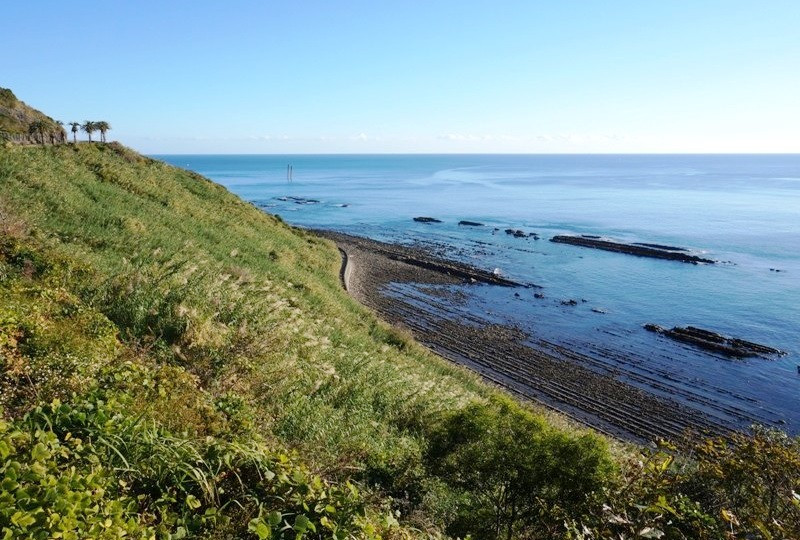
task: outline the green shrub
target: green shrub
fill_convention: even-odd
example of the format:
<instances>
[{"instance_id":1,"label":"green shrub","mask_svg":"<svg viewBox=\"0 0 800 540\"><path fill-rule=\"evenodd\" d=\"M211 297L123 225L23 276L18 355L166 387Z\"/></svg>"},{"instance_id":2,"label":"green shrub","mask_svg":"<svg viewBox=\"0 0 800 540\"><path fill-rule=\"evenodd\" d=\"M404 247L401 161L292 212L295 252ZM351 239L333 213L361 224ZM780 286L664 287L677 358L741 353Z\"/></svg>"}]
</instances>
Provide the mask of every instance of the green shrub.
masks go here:
<instances>
[{"instance_id":1,"label":"green shrub","mask_svg":"<svg viewBox=\"0 0 800 540\"><path fill-rule=\"evenodd\" d=\"M119 491L120 487L112 471L104 465L93 444L73 435L58 437L45 422L27 422L23 424L10 424L0 420L0 529L0 539L17 539L63 538L67 539L100 538L155 538L155 530L140 520L136 499Z\"/></svg>"},{"instance_id":2,"label":"green shrub","mask_svg":"<svg viewBox=\"0 0 800 540\"><path fill-rule=\"evenodd\" d=\"M56 402L35 408L20 422L0 424L0 532L3 538L41 538L59 534L65 538L160 537L179 538L225 530L225 535L286 538L331 538L372 537L377 529L368 520L359 492L352 484L332 485L309 471L291 454L270 451L262 445L173 436L147 421L127 415L124 406L114 398L99 393L71 404Z\"/></svg>"},{"instance_id":3,"label":"green shrub","mask_svg":"<svg viewBox=\"0 0 800 540\"><path fill-rule=\"evenodd\" d=\"M719 517L731 536L751 536L760 535L764 538L800 538L800 439L788 437L784 431L754 427L751 435L736 433L730 439L720 438L709 439L695 446L696 468L684 480L685 489L696 497L707 511Z\"/></svg>"},{"instance_id":4,"label":"green shrub","mask_svg":"<svg viewBox=\"0 0 800 540\"><path fill-rule=\"evenodd\" d=\"M463 503L447 529L451 534L462 536L470 534L477 538L555 536L561 528L564 515L581 515L588 505L592 504L613 475L613 466L605 445L600 438L592 435L569 436L548 427L542 419L514 404L502 399L495 399L486 404L473 404L447 417L431 439L429 456L432 472L462 495Z\"/></svg>"},{"instance_id":5,"label":"green shrub","mask_svg":"<svg viewBox=\"0 0 800 540\"><path fill-rule=\"evenodd\" d=\"M726 438L720 437L686 443L691 452L687 455L677 454L674 446L663 442L658 450L643 451L642 456L627 467L624 481L608 491L602 511L586 515L572 523L575 538L659 538L681 540L701 540L745 538L766 540L800 538L800 440L791 438L779 431L755 427L751 434L735 433Z\"/></svg>"},{"instance_id":6,"label":"green shrub","mask_svg":"<svg viewBox=\"0 0 800 540\"><path fill-rule=\"evenodd\" d=\"M73 392L90 385L99 369L114 358L117 352L116 328L103 314L88 306L63 286L67 277L76 275L67 263L57 257L51 257L31 243L0 234L0 264L4 264L6 271L0 282L0 404L13 414L21 414L37 401L69 396Z\"/></svg>"}]
</instances>

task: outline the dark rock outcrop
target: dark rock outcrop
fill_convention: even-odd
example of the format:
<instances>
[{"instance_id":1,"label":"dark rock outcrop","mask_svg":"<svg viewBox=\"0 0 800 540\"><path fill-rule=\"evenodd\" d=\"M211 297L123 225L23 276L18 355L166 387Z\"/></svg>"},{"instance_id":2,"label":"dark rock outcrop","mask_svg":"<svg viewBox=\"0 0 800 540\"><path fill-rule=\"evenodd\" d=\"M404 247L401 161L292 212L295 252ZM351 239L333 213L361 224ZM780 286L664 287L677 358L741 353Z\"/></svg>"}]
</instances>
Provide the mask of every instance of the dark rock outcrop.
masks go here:
<instances>
[{"instance_id":1,"label":"dark rock outcrop","mask_svg":"<svg viewBox=\"0 0 800 540\"><path fill-rule=\"evenodd\" d=\"M304 205L307 204L317 204L321 201L314 199L307 199L302 197L290 196L285 196L281 197L277 197L274 199L284 202L293 202L296 204Z\"/></svg>"},{"instance_id":2,"label":"dark rock outcrop","mask_svg":"<svg viewBox=\"0 0 800 540\"><path fill-rule=\"evenodd\" d=\"M461 220L458 224L460 226L467 226L480 227L484 226L484 224L477 222L465 220Z\"/></svg>"},{"instance_id":3,"label":"dark rock outcrop","mask_svg":"<svg viewBox=\"0 0 800 540\"><path fill-rule=\"evenodd\" d=\"M593 236L580 236L558 235L550 239L551 242L560 243L592 248L644 257L664 259L696 264L703 263L713 265L716 261L687 253L685 249L679 248L653 247L657 244L628 244L599 239Z\"/></svg>"},{"instance_id":4,"label":"dark rock outcrop","mask_svg":"<svg viewBox=\"0 0 800 540\"><path fill-rule=\"evenodd\" d=\"M415 217L412 219L416 222L427 223L441 223L442 221L438 219L431 217L426 217L422 216L424 217Z\"/></svg>"},{"instance_id":5,"label":"dark rock outcrop","mask_svg":"<svg viewBox=\"0 0 800 540\"><path fill-rule=\"evenodd\" d=\"M752 357L756 356L765 357L785 354L785 352L775 348L736 338L732 338L707 330L691 326L666 329L655 324L649 323L644 325L645 329L665 336L671 339L689 344L710 352L714 352L733 357Z\"/></svg>"}]
</instances>

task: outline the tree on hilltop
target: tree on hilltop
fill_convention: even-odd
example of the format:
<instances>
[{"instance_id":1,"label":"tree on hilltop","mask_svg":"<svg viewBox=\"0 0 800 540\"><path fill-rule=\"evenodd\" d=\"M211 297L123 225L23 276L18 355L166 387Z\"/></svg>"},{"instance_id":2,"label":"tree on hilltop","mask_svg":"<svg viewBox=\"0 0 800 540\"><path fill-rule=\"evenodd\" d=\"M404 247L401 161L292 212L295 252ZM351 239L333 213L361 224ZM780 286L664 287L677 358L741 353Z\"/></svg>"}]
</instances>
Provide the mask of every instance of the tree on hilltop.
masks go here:
<instances>
[{"instance_id":1,"label":"tree on hilltop","mask_svg":"<svg viewBox=\"0 0 800 540\"><path fill-rule=\"evenodd\" d=\"M91 137L93 132L97 131L97 123L92 121L87 120L82 124L81 129L86 132L88 136L89 142L93 142Z\"/></svg>"},{"instance_id":2,"label":"tree on hilltop","mask_svg":"<svg viewBox=\"0 0 800 540\"><path fill-rule=\"evenodd\" d=\"M95 123L95 127L100 131L101 137L101 141L105 143L106 141L106 132L112 128L109 123L105 121L99 121Z\"/></svg>"},{"instance_id":3,"label":"tree on hilltop","mask_svg":"<svg viewBox=\"0 0 800 540\"><path fill-rule=\"evenodd\" d=\"M44 121L40 120L35 120L29 124L28 132L33 138L35 143L37 134L38 136L38 140L43 146L45 143L45 135L48 131L48 126Z\"/></svg>"},{"instance_id":4,"label":"tree on hilltop","mask_svg":"<svg viewBox=\"0 0 800 540\"><path fill-rule=\"evenodd\" d=\"M73 142L77 144L77 133L82 125L78 122L68 122L71 127L71 131L73 135Z\"/></svg>"}]
</instances>

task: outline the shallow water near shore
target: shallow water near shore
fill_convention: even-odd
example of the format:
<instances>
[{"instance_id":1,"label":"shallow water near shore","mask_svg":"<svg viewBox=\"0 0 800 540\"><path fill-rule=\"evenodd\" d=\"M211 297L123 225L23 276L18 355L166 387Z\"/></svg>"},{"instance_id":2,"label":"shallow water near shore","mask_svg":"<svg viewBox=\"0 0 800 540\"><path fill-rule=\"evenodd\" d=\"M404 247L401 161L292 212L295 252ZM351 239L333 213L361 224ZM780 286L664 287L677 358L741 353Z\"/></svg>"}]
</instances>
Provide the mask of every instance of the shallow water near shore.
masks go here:
<instances>
[{"instance_id":1,"label":"shallow water near shore","mask_svg":"<svg viewBox=\"0 0 800 540\"><path fill-rule=\"evenodd\" d=\"M332 229L385 241L422 245L442 255L488 269L499 268L504 276L543 288L513 289L483 285L471 287L458 309L480 314L484 319L518 326L529 334L532 343L549 341L591 357L590 367L658 395L668 396L736 427L764 421L800 434L800 226L800 155L522 156L518 155L314 156L153 156L210 177L245 199L297 226ZM645 322L667 327L692 325L782 349L789 354L772 358L731 359L707 353L643 330ZM643 242L680 246L720 264L695 265L548 242L556 234L596 235L626 242ZM410 286L396 286L391 292L412 299L425 293ZM507 228L540 235L518 238L504 233ZM414 223L415 216L432 216L443 223ZM461 219L483 223L481 227L457 225ZM287 164L293 167L293 179L287 180Z\"/></svg>"}]
</instances>

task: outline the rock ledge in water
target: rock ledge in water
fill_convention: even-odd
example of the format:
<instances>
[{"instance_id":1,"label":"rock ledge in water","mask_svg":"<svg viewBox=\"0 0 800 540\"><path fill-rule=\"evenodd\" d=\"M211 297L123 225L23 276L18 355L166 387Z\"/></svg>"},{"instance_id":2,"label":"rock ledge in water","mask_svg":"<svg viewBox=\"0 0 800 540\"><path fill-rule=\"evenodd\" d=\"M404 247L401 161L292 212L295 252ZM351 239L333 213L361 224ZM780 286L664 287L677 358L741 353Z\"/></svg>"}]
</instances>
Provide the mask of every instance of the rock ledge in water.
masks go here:
<instances>
[{"instance_id":1,"label":"rock ledge in water","mask_svg":"<svg viewBox=\"0 0 800 540\"><path fill-rule=\"evenodd\" d=\"M646 244L640 243L628 244L599 239L595 236L583 235L585 236L556 235L550 241L556 243L561 243L622 253L643 257L658 258L695 264L704 263L713 265L716 261L689 254L684 248L678 248L670 246L661 246L657 244Z\"/></svg>"},{"instance_id":2,"label":"rock ledge in water","mask_svg":"<svg viewBox=\"0 0 800 540\"><path fill-rule=\"evenodd\" d=\"M416 222L427 223L442 223L442 221L438 219L431 217L426 217L422 216L424 217L415 217L412 219Z\"/></svg>"},{"instance_id":3,"label":"rock ledge in water","mask_svg":"<svg viewBox=\"0 0 800 540\"><path fill-rule=\"evenodd\" d=\"M505 229L505 233L512 236L516 238L521 238L530 237L535 240L539 240L539 236L536 232L526 233L521 230L517 229L513 229L509 228L510 229Z\"/></svg>"},{"instance_id":4,"label":"rock ledge in water","mask_svg":"<svg viewBox=\"0 0 800 540\"><path fill-rule=\"evenodd\" d=\"M643 326L646 330L660 334L674 340L684 342L710 352L715 352L734 357L752 357L757 356L764 357L787 354L783 351L763 345L736 338L730 338L711 331L691 326L666 329L655 324L650 323Z\"/></svg>"}]
</instances>

